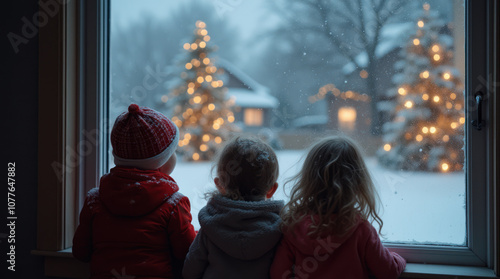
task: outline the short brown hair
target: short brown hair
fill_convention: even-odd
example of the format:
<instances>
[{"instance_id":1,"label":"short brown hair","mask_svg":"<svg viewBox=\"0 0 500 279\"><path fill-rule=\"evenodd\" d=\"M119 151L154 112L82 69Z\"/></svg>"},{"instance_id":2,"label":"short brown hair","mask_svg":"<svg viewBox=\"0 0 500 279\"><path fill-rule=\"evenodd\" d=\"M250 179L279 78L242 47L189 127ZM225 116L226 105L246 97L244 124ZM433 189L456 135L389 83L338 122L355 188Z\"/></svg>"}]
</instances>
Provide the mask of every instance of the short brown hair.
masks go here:
<instances>
[{"instance_id":1,"label":"short brown hair","mask_svg":"<svg viewBox=\"0 0 500 279\"><path fill-rule=\"evenodd\" d=\"M216 173L219 178L220 184L226 191L226 197L236 200L254 200L266 195L267 191L271 188L278 178L279 172L279 167L277 158L275 153L269 145L257 138L240 137L236 137L228 141L217 157L216 164L217 171Z\"/></svg>"}]
</instances>

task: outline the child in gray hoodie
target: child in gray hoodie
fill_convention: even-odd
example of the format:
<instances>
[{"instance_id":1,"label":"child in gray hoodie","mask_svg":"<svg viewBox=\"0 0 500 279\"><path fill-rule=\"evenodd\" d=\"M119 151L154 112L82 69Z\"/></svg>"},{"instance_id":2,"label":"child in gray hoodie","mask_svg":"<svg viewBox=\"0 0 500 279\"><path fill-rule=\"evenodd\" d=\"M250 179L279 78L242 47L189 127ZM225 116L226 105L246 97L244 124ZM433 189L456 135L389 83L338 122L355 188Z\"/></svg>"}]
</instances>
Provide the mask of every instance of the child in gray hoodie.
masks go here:
<instances>
[{"instance_id":1,"label":"child in gray hoodie","mask_svg":"<svg viewBox=\"0 0 500 279\"><path fill-rule=\"evenodd\" d=\"M219 155L215 167L217 176L214 181L218 191L212 193L207 205L199 213L199 220L201 227L186 257L183 270L183 275L185 279L196 278L260 278L269 278L269 270L273 259L276 246L281 238L279 213L283 206L283 201L277 201L269 200L273 195L278 187L277 180L279 172L277 157L270 146L258 139L237 137L227 143Z\"/></svg>"}]
</instances>

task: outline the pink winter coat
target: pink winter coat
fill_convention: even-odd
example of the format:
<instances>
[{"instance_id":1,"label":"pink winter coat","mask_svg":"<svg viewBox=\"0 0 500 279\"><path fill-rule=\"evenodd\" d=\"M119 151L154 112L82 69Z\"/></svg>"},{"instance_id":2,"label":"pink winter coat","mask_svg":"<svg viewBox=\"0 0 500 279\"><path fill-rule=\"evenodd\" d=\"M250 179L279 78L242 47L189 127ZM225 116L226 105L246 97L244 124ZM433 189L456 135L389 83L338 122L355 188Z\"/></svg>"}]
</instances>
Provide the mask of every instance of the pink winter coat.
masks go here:
<instances>
[{"instance_id":1,"label":"pink winter coat","mask_svg":"<svg viewBox=\"0 0 500 279\"><path fill-rule=\"evenodd\" d=\"M338 278L343 279L347 278L353 279L374 277L384 279L398 278L405 268L406 262L400 255L389 251L383 246L375 229L368 221L360 220L354 229L345 236L341 238L330 236L322 238L310 238L307 234L312 221L305 217L302 223L298 224L293 233L285 233L276 253L271 269L271 279L297 278L326 279Z\"/></svg>"}]
</instances>

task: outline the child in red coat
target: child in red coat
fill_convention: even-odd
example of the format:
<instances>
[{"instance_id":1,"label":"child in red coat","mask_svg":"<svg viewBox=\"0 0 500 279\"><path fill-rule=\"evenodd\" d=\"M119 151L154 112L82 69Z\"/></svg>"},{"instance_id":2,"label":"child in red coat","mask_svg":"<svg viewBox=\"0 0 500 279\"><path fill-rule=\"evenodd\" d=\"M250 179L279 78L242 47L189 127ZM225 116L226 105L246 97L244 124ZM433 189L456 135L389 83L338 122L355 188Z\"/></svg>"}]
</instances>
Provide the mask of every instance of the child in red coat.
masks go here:
<instances>
[{"instance_id":1,"label":"child in red coat","mask_svg":"<svg viewBox=\"0 0 500 279\"><path fill-rule=\"evenodd\" d=\"M80 214L80 223L73 238L73 254L76 258L85 262L90 262L91 278L112 278L128 276L136 278L180 278L183 262L190 246L196 235L191 223L190 204L189 199L178 192L179 188L174 180L169 175L174 169L176 162L175 150L178 144L179 132L176 126L166 117L157 111L132 104L125 113L118 116L111 133L111 142L116 166L101 178L99 187L89 191L83 208Z\"/></svg>"},{"instance_id":2,"label":"child in red coat","mask_svg":"<svg viewBox=\"0 0 500 279\"><path fill-rule=\"evenodd\" d=\"M386 249L381 242L376 230L367 219L371 218L378 223L381 231L382 221L376 211L376 192L368 171L357 147L349 139L341 137L326 138L312 147L299 174L293 180L295 184L291 193L291 198L282 213L284 236L276 252L271 271L271 279L300 278L328 279L333 278L368 278L372 276L383 279L397 278L405 268L406 262L401 256Z\"/></svg>"}]
</instances>

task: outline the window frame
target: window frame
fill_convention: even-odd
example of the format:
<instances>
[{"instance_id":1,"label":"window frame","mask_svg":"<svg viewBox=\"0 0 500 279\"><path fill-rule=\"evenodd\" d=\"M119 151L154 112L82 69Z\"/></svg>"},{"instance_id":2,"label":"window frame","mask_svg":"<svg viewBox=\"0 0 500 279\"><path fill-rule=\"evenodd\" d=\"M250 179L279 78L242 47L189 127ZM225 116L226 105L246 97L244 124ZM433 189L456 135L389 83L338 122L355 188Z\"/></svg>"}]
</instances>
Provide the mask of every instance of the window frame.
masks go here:
<instances>
[{"instance_id":1,"label":"window frame","mask_svg":"<svg viewBox=\"0 0 500 279\"><path fill-rule=\"evenodd\" d=\"M37 253L52 259L62 254L66 261L69 253L60 251L71 247L72 236L77 225L79 212L85 196L85 187L97 185L99 178L107 169L106 153L108 149L109 128L107 107L109 103L108 90L109 75L108 62L108 40L110 0L95 1L75 0L61 5L62 9L45 27L40 29L40 61L39 126L44 127L39 134L38 227ZM474 185L467 188L467 234L469 240L466 247L427 246L392 244L385 244L390 250L398 252L411 263L428 263L449 265L478 266L474 270L484 272L485 276L494 277L493 270L498 274L500 264L499 249L499 210L500 196L497 187L499 180L500 138L498 124L500 114L494 108L500 108L499 87L499 27L500 4L493 0L466 0L466 56L468 67L465 74L470 77L466 82L466 102L474 91L481 90L486 94L483 115L486 124L482 131L477 131L470 125L465 125L468 138L467 159L482 153L488 159L467 160L467 185ZM438 273L422 270L419 265L408 264L411 270L404 273L402 277L412 278L415 274L428 278ZM54 162L60 162L68 171L58 175L52 167ZM475 110L466 104L466 115L475 120ZM465 273L441 270L441 275L457 276ZM72 161L75 149L78 155L76 166ZM94 145L89 152L85 149L88 142ZM47 275L56 276L57 274L46 270ZM47 127L55 127L52 131L47 132Z\"/></svg>"}]
</instances>

